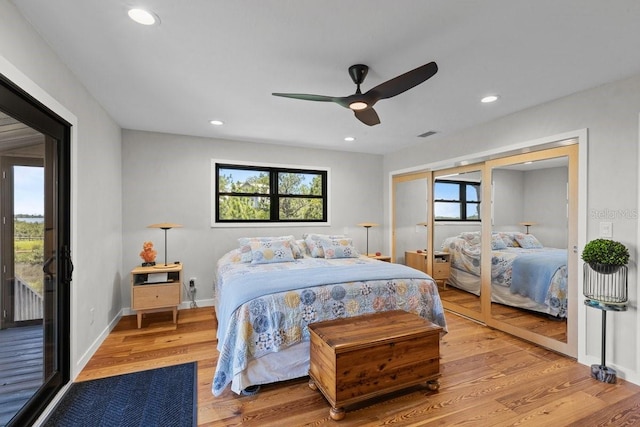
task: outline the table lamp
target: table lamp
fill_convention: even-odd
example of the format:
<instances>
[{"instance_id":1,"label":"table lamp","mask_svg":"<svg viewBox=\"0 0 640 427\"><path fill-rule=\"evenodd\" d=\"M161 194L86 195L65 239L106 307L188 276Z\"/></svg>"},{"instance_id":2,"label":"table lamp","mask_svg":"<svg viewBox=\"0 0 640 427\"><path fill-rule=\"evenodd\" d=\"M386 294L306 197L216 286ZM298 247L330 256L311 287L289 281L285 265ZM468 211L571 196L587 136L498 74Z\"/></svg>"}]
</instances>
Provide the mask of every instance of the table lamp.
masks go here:
<instances>
[{"instance_id":1,"label":"table lamp","mask_svg":"<svg viewBox=\"0 0 640 427\"><path fill-rule=\"evenodd\" d=\"M366 234L366 255L369 256L369 245L368 247L369 241L369 229L372 227L378 226L380 224L369 222L363 222L365 223L360 223L356 225L366 228L367 233Z\"/></svg>"},{"instance_id":2,"label":"table lamp","mask_svg":"<svg viewBox=\"0 0 640 427\"><path fill-rule=\"evenodd\" d=\"M536 224L538 223L529 221L526 221L518 223L526 227L526 234L529 234L529 227L534 225L538 225Z\"/></svg>"},{"instance_id":3,"label":"table lamp","mask_svg":"<svg viewBox=\"0 0 640 427\"><path fill-rule=\"evenodd\" d=\"M154 268L162 268L168 266L167 261L167 230L173 228L179 228L183 226L178 224L172 223L158 223L147 226L147 228L159 228L164 230L164 253L165 251L164 258L164 265L157 264Z\"/></svg>"}]
</instances>

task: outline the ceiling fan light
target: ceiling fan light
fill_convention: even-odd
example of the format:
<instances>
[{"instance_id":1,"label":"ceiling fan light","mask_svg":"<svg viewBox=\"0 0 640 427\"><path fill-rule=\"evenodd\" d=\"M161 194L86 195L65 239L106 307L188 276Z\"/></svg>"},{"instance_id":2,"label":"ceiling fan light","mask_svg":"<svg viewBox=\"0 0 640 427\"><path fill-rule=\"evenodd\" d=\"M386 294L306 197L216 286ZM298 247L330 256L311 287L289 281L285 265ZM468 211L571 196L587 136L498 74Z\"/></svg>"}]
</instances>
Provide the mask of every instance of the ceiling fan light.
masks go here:
<instances>
[{"instance_id":1,"label":"ceiling fan light","mask_svg":"<svg viewBox=\"0 0 640 427\"><path fill-rule=\"evenodd\" d=\"M499 97L496 95L490 95L483 97L481 100L482 103L491 103L497 101Z\"/></svg>"},{"instance_id":2,"label":"ceiling fan light","mask_svg":"<svg viewBox=\"0 0 640 427\"><path fill-rule=\"evenodd\" d=\"M140 24L145 25L154 25L159 20L156 15L146 10L142 9L133 8L128 11L128 15L131 19Z\"/></svg>"},{"instance_id":3,"label":"ceiling fan light","mask_svg":"<svg viewBox=\"0 0 640 427\"><path fill-rule=\"evenodd\" d=\"M366 109L369 106L364 102L360 101L356 101L349 104L349 108L355 111Z\"/></svg>"}]
</instances>

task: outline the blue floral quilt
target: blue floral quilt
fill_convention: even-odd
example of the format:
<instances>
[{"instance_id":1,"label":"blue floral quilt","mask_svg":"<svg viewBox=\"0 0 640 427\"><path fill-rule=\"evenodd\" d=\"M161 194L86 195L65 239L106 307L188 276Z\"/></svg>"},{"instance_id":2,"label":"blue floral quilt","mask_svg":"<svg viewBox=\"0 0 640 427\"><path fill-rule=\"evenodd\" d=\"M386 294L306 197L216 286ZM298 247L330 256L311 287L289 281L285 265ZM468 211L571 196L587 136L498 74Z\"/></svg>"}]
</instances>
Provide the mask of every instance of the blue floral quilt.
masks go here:
<instances>
[{"instance_id":1,"label":"blue floral quilt","mask_svg":"<svg viewBox=\"0 0 640 427\"><path fill-rule=\"evenodd\" d=\"M216 281L216 312L218 316L218 344L219 356L212 387L213 394L217 396L221 394L236 374L243 371L250 360L285 349L295 344L309 340L308 325L313 322L377 312L401 309L417 314L446 329L444 310L434 281L425 274L401 265L387 263L365 257L336 259L314 258L307 256L296 261L267 264L240 263L240 252L234 249L219 260Z\"/></svg>"}]
</instances>

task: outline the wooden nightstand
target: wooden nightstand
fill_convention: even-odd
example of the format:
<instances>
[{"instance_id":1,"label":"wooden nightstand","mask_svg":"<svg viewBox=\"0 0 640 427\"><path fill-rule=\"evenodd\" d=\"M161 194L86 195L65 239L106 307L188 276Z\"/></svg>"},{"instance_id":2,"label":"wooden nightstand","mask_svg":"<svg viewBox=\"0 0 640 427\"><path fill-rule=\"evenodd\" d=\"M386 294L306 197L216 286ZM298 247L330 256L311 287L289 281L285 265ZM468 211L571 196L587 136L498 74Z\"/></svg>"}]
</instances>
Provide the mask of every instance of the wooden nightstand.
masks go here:
<instances>
[{"instance_id":1,"label":"wooden nightstand","mask_svg":"<svg viewBox=\"0 0 640 427\"><path fill-rule=\"evenodd\" d=\"M416 251L405 251L405 264L408 266L424 272L428 274L438 283L442 283L443 288L446 289L446 281L448 280L450 273L450 253L437 251L434 254L432 272L428 272L428 253L424 251L420 253Z\"/></svg>"},{"instance_id":2,"label":"wooden nightstand","mask_svg":"<svg viewBox=\"0 0 640 427\"><path fill-rule=\"evenodd\" d=\"M427 260L428 255L426 251L423 251L419 253L416 251L405 251L405 264L410 267L424 272L425 273L429 274L427 267Z\"/></svg>"},{"instance_id":3,"label":"wooden nightstand","mask_svg":"<svg viewBox=\"0 0 640 427\"><path fill-rule=\"evenodd\" d=\"M446 283L449 278L450 272L450 253L446 252L442 252L436 251L434 254L433 271L432 278L437 282L442 282L443 288L446 289Z\"/></svg>"},{"instance_id":4,"label":"wooden nightstand","mask_svg":"<svg viewBox=\"0 0 640 427\"><path fill-rule=\"evenodd\" d=\"M367 256L370 258L378 260L387 262L391 262L391 258L390 256L382 255L368 254Z\"/></svg>"},{"instance_id":5,"label":"wooden nightstand","mask_svg":"<svg viewBox=\"0 0 640 427\"><path fill-rule=\"evenodd\" d=\"M132 309L137 311L137 326L141 329L142 317L143 313L168 310L173 309L173 322L177 324L177 309L181 301L182 273L182 264L176 264L160 267L156 266L150 267L136 267L131 272L131 293Z\"/></svg>"}]
</instances>

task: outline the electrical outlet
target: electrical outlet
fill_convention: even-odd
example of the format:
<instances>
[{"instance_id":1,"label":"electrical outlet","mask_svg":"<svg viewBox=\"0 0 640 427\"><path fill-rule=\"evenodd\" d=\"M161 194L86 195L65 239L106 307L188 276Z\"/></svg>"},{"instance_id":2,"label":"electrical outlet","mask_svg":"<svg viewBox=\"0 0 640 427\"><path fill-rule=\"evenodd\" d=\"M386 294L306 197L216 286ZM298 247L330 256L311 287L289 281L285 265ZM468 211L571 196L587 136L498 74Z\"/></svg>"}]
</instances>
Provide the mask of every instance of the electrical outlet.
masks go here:
<instances>
[{"instance_id":1,"label":"electrical outlet","mask_svg":"<svg viewBox=\"0 0 640 427\"><path fill-rule=\"evenodd\" d=\"M189 280L189 286L191 287L195 287L196 281L196 277L191 277Z\"/></svg>"},{"instance_id":2,"label":"electrical outlet","mask_svg":"<svg viewBox=\"0 0 640 427\"><path fill-rule=\"evenodd\" d=\"M90 324L93 324L95 319L95 308L93 307L91 308L90 309Z\"/></svg>"}]
</instances>

